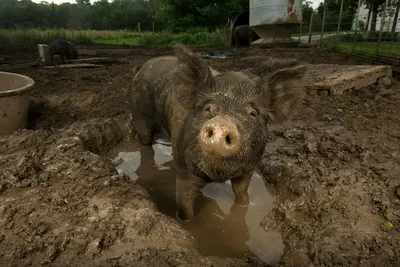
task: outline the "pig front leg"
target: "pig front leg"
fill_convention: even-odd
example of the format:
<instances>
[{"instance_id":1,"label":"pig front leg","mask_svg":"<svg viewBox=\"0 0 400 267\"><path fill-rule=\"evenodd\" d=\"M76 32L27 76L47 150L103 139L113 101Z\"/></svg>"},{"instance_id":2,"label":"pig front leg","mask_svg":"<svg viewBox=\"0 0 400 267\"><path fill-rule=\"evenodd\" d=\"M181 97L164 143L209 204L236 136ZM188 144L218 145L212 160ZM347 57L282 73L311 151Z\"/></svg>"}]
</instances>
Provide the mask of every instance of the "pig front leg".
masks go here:
<instances>
[{"instance_id":1,"label":"pig front leg","mask_svg":"<svg viewBox=\"0 0 400 267\"><path fill-rule=\"evenodd\" d=\"M252 172L240 177L232 179L231 182L232 188L235 195L235 203L242 206L245 206L249 204L249 200L248 189L251 179L253 172Z\"/></svg>"},{"instance_id":2,"label":"pig front leg","mask_svg":"<svg viewBox=\"0 0 400 267\"><path fill-rule=\"evenodd\" d=\"M64 55L60 55L61 62L65 64L66 64L66 59Z\"/></svg>"},{"instance_id":3,"label":"pig front leg","mask_svg":"<svg viewBox=\"0 0 400 267\"><path fill-rule=\"evenodd\" d=\"M153 137L157 124L152 121L148 119L135 119L134 122L138 136L139 136L140 143L145 146L149 146L152 145L153 141Z\"/></svg>"},{"instance_id":4,"label":"pig front leg","mask_svg":"<svg viewBox=\"0 0 400 267\"><path fill-rule=\"evenodd\" d=\"M179 220L186 222L191 221L194 217L194 208L195 200L200 191L207 183L202 179L192 174L187 173L182 170L178 170L176 177L176 192L177 212L177 216Z\"/></svg>"}]
</instances>

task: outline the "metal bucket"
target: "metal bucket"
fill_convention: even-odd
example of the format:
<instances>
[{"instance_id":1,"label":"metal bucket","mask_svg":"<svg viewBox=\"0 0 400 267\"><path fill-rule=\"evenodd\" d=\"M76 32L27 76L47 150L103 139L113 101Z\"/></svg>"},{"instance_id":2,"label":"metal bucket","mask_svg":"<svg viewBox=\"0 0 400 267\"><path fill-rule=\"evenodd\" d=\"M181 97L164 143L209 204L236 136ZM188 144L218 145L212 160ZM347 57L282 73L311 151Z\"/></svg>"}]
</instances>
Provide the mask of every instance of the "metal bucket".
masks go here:
<instances>
[{"instance_id":1,"label":"metal bucket","mask_svg":"<svg viewBox=\"0 0 400 267\"><path fill-rule=\"evenodd\" d=\"M12 133L17 130L26 128L29 103L29 93L32 88L33 90L34 81L30 78L19 74L4 72L0 72L0 135L7 135Z\"/></svg>"}]
</instances>

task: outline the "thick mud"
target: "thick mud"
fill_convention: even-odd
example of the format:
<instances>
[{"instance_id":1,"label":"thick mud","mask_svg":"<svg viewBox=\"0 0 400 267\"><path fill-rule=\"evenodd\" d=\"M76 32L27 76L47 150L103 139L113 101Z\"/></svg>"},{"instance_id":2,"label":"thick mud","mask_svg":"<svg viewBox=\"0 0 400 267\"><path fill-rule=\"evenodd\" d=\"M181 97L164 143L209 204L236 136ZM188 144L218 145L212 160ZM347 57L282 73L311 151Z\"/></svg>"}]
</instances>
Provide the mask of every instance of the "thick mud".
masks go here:
<instances>
[{"instance_id":1,"label":"thick mud","mask_svg":"<svg viewBox=\"0 0 400 267\"><path fill-rule=\"evenodd\" d=\"M286 124L270 128L266 152L250 187L251 204L245 209L234 206L229 183L207 186L196 201L196 219L190 223L180 223L175 219L174 184L170 145L166 137L159 137L152 147L140 147L131 136L130 117L126 104L125 92L133 78L131 74L133 67L155 56L172 53L169 49L132 49L85 47L82 54L89 56L112 56L121 59L120 63L96 69L42 69L29 67L29 62L36 62L36 55L5 55L8 63L0 69L25 74L37 82L31 98L28 129L0 138L0 259L3 266L322 266L400 266L400 84L395 79L391 86L375 86L338 97L309 95L295 117ZM350 58L314 48L293 50L251 50L237 51L231 60L206 59L216 71L237 70L253 76L287 66L306 63L358 64ZM245 56L269 56L268 65L252 60L240 60Z\"/></svg>"}]
</instances>

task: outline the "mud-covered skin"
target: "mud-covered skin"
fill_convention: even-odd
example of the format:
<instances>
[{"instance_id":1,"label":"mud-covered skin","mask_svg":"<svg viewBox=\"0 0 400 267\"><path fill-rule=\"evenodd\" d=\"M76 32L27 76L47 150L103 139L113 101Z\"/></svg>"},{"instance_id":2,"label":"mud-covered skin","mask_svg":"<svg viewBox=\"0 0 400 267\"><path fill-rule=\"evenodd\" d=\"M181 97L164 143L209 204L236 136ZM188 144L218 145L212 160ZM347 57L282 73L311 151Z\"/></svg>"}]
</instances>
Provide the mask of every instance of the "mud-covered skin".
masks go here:
<instances>
[{"instance_id":1,"label":"mud-covered skin","mask_svg":"<svg viewBox=\"0 0 400 267\"><path fill-rule=\"evenodd\" d=\"M251 43L256 40L259 39L259 36L253 31L249 25L239 25L241 26L237 26L233 31L234 43L236 47L240 47L241 45L245 46L249 46L250 44Z\"/></svg>"},{"instance_id":2,"label":"mud-covered skin","mask_svg":"<svg viewBox=\"0 0 400 267\"><path fill-rule=\"evenodd\" d=\"M182 45L178 44L174 47L176 56L165 56L152 59L141 66L134 79L129 94L129 107L142 145L152 145L155 129L159 123L171 137L176 173L176 189L178 212L178 217L183 220L191 220L194 216L193 209L195 197L208 182L223 182L227 180L232 180L232 185L235 196L235 202L240 205L245 205L249 203L247 190L252 173L259 163L265 148L259 145L266 142L266 127L268 123L285 121L302 99L302 94L298 87L295 91L292 81L303 76L305 71L304 67L283 70L263 76L255 83L245 75L235 72L228 72L213 76L209 67L200 57L192 53ZM222 116L234 122L240 137L240 147L235 154L225 157L215 154L208 153L201 149L199 135L204 124L217 116Z\"/></svg>"},{"instance_id":3,"label":"mud-covered skin","mask_svg":"<svg viewBox=\"0 0 400 267\"><path fill-rule=\"evenodd\" d=\"M50 60L50 62L52 66L53 64L54 55L60 55L61 60L65 62L66 59L70 60L74 60L79 58L79 54L77 50L74 45L70 42L62 39L57 39L59 40L56 40L50 45L49 50Z\"/></svg>"}]
</instances>

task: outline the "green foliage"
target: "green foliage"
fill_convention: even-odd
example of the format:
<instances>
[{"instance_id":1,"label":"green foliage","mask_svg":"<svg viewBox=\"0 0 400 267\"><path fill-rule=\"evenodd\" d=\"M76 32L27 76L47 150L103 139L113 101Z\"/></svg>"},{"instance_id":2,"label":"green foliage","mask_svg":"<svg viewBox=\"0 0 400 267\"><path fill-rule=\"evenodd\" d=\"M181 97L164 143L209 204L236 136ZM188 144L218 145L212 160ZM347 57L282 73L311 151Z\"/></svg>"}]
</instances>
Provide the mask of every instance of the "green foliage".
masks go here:
<instances>
[{"instance_id":1,"label":"green foliage","mask_svg":"<svg viewBox=\"0 0 400 267\"><path fill-rule=\"evenodd\" d=\"M137 30L139 22L141 31L152 31L154 26L154 31L169 30L177 32L184 32L187 28L200 27L204 27L211 31L215 30L215 28L226 24L230 16L244 10L248 9L248 0L216 0L212 2L204 0L114 0L100 0L92 3L88 0L76 0L75 4L65 3L58 5L44 1L40 3L34 3L30 1L6 0L0 0L0 28L16 28L20 27L41 28L56 28L109 30L124 29Z\"/></svg>"},{"instance_id":2,"label":"green foliage","mask_svg":"<svg viewBox=\"0 0 400 267\"><path fill-rule=\"evenodd\" d=\"M156 20L166 26L166 29L176 32L181 32L190 27L199 27L197 26L207 27L209 31L213 31L218 26L226 24L228 18L240 11L248 10L250 4L245 0L232 0L228 1L222 0L215 0L211 2L207 0L194 0L190 1L184 0L159 0L159 5L155 16Z\"/></svg>"},{"instance_id":3,"label":"green foliage","mask_svg":"<svg viewBox=\"0 0 400 267\"><path fill-rule=\"evenodd\" d=\"M37 51L37 44L50 44L54 39L63 38L67 39L76 45L95 43L110 44L123 44L135 46L170 46L177 41L182 41L189 46L223 46L226 41L226 32L208 32L206 28L195 28L183 33L173 33L165 31L156 33L150 32L146 32L138 33L133 31L123 30L110 31L106 30L99 31L97 30L70 30L50 29L46 30L38 29L22 29L4 29L0 30L0 54L5 53L31 51Z\"/></svg>"},{"instance_id":4,"label":"green foliage","mask_svg":"<svg viewBox=\"0 0 400 267\"><path fill-rule=\"evenodd\" d=\"M65 3L58 5L52 3L44 2L38 4L30 1L4 0L0 0L0 28L16 28L20 27L43 28L59 28L82 29L136 29L139 21L141 25L141 30L152 30L153 24L153 17L157 8L157 0L117 0L110 2L107 0L101 0L90 4L90 0L77 0L75 4Z\"/></svg>"},{"instance_id":5,"label":"green foliage","mask_svg":"<svg viewBox=\"0 0 400 267\"><path fill-rule=\"evenodd\" d=\"M302 3L302 11L303 19L302 32L308 32L310 24L311 19L311 15L313 12L313 17L312 32L318 32L322 29L324 10L325 12L325 17L324 32L333 32L337 30L339 17L341 0L325 0L325 7L323 3L322 3L314 10L311 5L311 2L309 1ZM357 7L357 0L344 0L343 5L343 9L341 25L341 31L347 31L351 30L352 23Z\"/></svg>"}]
</instances>

